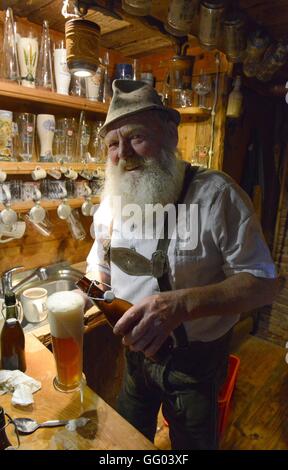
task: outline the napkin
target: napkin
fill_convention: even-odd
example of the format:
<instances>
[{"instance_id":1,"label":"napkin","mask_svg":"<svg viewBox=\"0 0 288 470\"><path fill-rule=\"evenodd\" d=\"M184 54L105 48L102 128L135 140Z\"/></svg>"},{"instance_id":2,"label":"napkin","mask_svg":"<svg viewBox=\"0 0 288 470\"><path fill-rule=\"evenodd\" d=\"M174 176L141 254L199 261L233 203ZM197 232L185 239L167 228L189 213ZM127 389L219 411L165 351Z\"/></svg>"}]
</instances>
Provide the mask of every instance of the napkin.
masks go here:
<instances>
[{"instance_id":1,"label":"napkin","mask_svg":"<svg viewBox=\"0 0 288 470\"><path fill-rule=\"evenodd\" d=\"M34 401L32 395L41 388L41 382L40 382L25 374L19 370L0 370L0 395L7 393L5 392L13 393L11 401L13 405L18 405L27 406L35 402Z\"/></svg>"}]
</instances>

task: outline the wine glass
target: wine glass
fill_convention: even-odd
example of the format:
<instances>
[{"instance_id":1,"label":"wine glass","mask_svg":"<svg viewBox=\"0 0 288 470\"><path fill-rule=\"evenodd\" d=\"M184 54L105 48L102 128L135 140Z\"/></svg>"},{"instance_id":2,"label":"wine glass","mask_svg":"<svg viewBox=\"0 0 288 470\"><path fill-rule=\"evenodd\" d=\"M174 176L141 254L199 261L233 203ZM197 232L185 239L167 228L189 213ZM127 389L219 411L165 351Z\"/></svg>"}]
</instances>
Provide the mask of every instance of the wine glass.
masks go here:
<instances>
[{"instance_id":1,"label":"wine glass","mask_svg":"<svg viewBox=\"0 0 288 470\"><path fill-rule=\"evenodd\" d=\"M209 75L205 74L201 71L200 75L197 78L193 85L193 88L196 94L198 94L198 107L201 108L206 108L206 95L210 93L211 91L211 78Z\"/></svg>"}]
</instances>

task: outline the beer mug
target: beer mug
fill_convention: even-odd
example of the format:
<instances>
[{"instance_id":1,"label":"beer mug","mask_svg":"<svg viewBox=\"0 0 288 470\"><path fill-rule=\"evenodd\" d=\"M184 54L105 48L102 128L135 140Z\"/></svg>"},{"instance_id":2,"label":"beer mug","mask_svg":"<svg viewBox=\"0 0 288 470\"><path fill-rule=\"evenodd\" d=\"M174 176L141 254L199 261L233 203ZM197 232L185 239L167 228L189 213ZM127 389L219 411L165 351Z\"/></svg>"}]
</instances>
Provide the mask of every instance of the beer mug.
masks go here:
<instances>
[{"instance_id":1,"label":"beer mug","mask_svg":"<svg viewBox=\"0 0 288 470\"><path fill-rule=\"evenodd\" d=\"M83 370L83 341L84 319L84 301L80 293L70 291L60 291L49 296L47 301L48 317L52 339L53 352L56 365L57 374L53 382L55 388L62 392L70 392L78 390L81 388L83 377L82 368Z\"/></svg>"}]
</instances>

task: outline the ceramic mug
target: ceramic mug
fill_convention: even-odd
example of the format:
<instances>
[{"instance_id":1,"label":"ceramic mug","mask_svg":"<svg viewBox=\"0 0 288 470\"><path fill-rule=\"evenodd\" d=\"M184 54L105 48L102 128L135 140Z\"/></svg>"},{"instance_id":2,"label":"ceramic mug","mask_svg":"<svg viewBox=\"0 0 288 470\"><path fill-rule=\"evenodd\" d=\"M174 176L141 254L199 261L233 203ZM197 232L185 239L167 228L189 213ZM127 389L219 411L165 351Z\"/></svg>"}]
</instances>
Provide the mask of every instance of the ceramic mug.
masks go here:
<instances>
[{"instance_id":1,"label":"ceramic mug","mask_svg":"<svg viewBox=\"0 0 288 470\"><path fill-rule=\"evenodd\" d=\"M24 290L21 296L21 302L23 309L24 315L27 321L31 323L37 323L42 321L46 318L48 313L47 308L47 290L41 287L35 287Z\"/></svg>"},{"instance_id":2,"label":"ceramic mug","mask_svg":"<svg viewBox=\"0 0 288 470\"><path fill-rule=\"evenodd\" d=\"M0 183L4 182L6 180L7 176L7 175L4 171L0 170Z\"/></svg>"},{"instance_id":3,"label":"ceramic mug","mask_svg":"<svg viewBox=\"0 0 288 470\"><path fill-rule=\"evenodd\" d=\"M35 181L42 179L44 179L47 175L46 171L45 169L38 166L31 172L32 179Z\"/></svg>"}]
</instances>

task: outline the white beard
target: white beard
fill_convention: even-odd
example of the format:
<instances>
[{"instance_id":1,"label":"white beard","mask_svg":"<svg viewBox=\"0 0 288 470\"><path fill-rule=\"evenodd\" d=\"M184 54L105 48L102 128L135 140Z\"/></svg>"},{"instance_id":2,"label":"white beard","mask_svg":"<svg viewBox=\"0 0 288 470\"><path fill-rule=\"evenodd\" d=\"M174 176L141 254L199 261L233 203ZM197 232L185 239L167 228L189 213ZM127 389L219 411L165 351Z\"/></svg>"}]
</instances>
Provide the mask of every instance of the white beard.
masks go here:
<instances>
[{"instance_id":1,"label":"white beard","mask_svg":"<svg viewBox=\"0 0 288 470\"><path fill-rule=\"evenodd\" d=\"M113 196L121 196L121 203L123 208L126 204L136 204L141 208L143 215L145 212L145 205L150 204L160 204L164 206L167 204L176 202L181 192L183 182L185 167L182 161L176 159L176 152L168 151L163 149L160 158L147 158L144 162L144 166L138 172L137 170L130 172L124 169L127 162L122 159L117 166L113 165L108 161L106 167L105 178L105 182L102 194L102 199L108 197L112 203L112 214L113 212Z\"/></svg>"}]
</instances>

